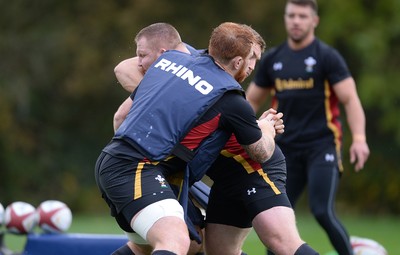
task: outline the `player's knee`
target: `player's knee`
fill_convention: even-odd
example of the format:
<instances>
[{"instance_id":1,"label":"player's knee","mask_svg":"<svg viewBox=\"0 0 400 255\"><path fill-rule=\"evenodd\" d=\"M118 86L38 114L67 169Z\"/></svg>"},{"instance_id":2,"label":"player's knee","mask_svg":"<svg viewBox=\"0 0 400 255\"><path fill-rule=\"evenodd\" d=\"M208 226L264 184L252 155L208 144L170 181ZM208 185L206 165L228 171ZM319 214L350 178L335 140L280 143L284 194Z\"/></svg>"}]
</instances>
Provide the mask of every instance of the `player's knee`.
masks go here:
<instances>
[{"instance_id":1,"label":"player's knee","mask_svg":"<svg viewBox=\"0 0 400 255\"><path fill-rule=\"evenodd\" d=\"M182 207L177 200L173 199L165 199L151 204L143 209L136 218L131 224L132 229L145 241L147 240L147 236L148 232L153 225L160 219L164 217L172 216L177 217L184 222L184 213Z\"/></svg>"},{"instance_id":2,"label":"player's knee","mask_svg":"<svg viewBox=\"0 0 400 255\"><path fill-rule=\"evenodd\" d=\"M275 252L276 253L278 252L285 243L283 236L278 233L276 233L263 238L263 242L269 249L270 250Z\"/></svg>"},{"instance_id":3,"label":"player's knee","mask_svg":"<svg viewBox=\"0 0 400 255\"><path fill-rule=\"evenodd\" d=\"M282 229L275 229L275 231L271 232L267 235L261 237L264 244L272 251L276 254L293 254L294 252L303 242L297 229L295 224L282 224Z\"/></svg>"}]
</instances>

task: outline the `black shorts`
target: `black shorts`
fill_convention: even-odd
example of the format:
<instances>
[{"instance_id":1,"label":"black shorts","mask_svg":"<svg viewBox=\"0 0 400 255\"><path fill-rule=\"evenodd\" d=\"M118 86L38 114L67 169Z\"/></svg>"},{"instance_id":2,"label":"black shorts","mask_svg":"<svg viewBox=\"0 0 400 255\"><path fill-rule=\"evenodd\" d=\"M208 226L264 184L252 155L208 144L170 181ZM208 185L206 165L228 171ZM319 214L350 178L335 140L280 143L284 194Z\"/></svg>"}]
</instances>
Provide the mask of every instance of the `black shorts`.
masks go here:
<instances>
[{"instance_id":1,"label":"black shorts","mask_svg":"<svg viewBox=\"0 0 400 255\"><path fill-rule=\"evenodd\" d=\"M119 225L124 231L129 232L133 231L130 225L130 221L135 214L145 207L155 202L168 198L177 199L177 195L179 191L177 184L181 183L181 176L183 172L173 174L162 164L155 165L138 160L123 159L114 157L109 154L102 152L96 163L95 172L96 181L103 198L110 208L112 217L115 217ZM199 209L190 201L188 203L188 215L192 222L200 227L204 227L204 218Z\"/></svg>"},{"instance_id":2,"label":"black shorts","mask_svg":"<svg viewBox=\"0 0 400 255\"><path fill-rule=\"evenodd\" d=\"M96 163L95 172L96 181L104 199L110 207L112 216L123 215L125 219L129 222L135 214L145 207L155 202L165 199L171 198L176 199L175 195L164 175L162 167L138 160L132 160L117 158L103 152L99 157Z\"/></svg>"},{"instance_id":3,"label":"black shorts","mask_svg":"<svg viewBox=\"0 0 400 255\"><path fill-rule=\"evenodd\" d=\"M212 186L206 216L206 222L233 226L241 228L248 228L252 226L252 219L261 212L276 206L282 206L291 207L290 203L287 197L285 188L286 180L286 165L284 157L278 146L272 158L264 164L260 170L250 173L240 164L232 158L219 157L214 167L222 168L214 172L213 177L214 182Z\"/></svg>"}]
</instances>

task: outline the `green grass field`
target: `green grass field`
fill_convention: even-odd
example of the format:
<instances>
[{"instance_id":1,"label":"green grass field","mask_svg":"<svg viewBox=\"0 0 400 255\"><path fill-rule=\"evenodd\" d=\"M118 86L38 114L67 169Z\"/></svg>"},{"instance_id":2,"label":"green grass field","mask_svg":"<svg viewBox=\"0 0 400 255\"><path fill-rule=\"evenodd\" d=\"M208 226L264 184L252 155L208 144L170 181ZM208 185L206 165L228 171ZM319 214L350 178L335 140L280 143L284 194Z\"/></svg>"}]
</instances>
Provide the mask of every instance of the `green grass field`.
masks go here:
<instances>
[{"instance_id":1,"label":"green grass field","mask_svg":"<svg viewBox=\"0 0 400 255\"><path fill-rule=\"evenodd\" d=\"M400 254L400 245L399 241L400 227L400 217L378 216L380 217L348 215L341 217L351 235L369 238L377 241L385 247L389 255L395 255ZM121 232L114 222L112 218L106 215L102 216L82 215L75 215L69 233L94 233L117 234L121 234ZM325 234L316 223L312 217L305 213L299 213L297 217L298 224L302 238L323 255L332 255L332 248ZM254 255L265 254L264 249L256 234L252 231L245 244L243 250L250 255ZM15 251L22 251L26 240L26 236L19 236L10 234L6 234L5 239L5 243L7 247ZM40 232L39 228L34 231Z\"/></svg>"}]
</instances>

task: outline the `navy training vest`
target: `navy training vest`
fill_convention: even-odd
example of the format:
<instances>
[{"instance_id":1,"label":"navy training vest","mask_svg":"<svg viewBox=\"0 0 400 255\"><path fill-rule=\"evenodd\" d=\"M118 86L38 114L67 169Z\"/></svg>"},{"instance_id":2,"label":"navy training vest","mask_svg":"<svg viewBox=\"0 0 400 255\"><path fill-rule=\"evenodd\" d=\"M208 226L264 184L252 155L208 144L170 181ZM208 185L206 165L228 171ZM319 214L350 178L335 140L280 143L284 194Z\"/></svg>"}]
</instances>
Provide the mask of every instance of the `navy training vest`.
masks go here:
<instances>
[{"instance_id":1,"label":"navy training vest","mask_svg":"<svg viewBox=\"0 0 400 255\"><path fill-rule=\"evenodd\" d=\"M234 78L216 65L211 57L207 55L195 56L178 51L170 50L161 55L147 72L139 86L135 95L132 108L124 121L116 132L115 137L122 138L128 142L150 160L162 160L171 155L174 148L185 136L207 110L226 92L230 90L244 91Z\"/></svg>"}]
</instances>

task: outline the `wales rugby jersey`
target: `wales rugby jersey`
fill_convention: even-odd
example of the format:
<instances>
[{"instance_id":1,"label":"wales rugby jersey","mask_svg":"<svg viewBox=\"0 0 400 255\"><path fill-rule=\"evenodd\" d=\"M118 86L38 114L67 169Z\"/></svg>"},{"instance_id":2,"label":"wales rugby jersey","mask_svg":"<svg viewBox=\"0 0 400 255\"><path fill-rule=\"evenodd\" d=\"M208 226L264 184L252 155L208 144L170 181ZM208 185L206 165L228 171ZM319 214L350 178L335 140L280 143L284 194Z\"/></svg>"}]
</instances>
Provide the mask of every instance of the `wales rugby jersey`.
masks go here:
<instances>
[{"instance_id":1,"label":"wales rugby jersey","mask_svg":"<svg viewBox=\"0 0 400 255\"><path fill-rule=\"evenodd\" d=\"M289 48L287 42L267 52L263 55L254 78L254 83L261 87L272 88L274 93L274 97L272 103L273 108L284 114L283 118L285 125L285 132L277 137L277 143L295 148L300 148L323 141L341 143L342 132L339 117L339 102L332 88L333 85L351 76L347 66L343 58L336 50L316 38L310 45L303 49L295 51Z\"/></svg>"}]
</instances>

